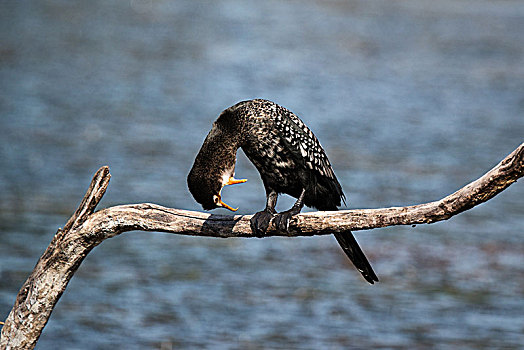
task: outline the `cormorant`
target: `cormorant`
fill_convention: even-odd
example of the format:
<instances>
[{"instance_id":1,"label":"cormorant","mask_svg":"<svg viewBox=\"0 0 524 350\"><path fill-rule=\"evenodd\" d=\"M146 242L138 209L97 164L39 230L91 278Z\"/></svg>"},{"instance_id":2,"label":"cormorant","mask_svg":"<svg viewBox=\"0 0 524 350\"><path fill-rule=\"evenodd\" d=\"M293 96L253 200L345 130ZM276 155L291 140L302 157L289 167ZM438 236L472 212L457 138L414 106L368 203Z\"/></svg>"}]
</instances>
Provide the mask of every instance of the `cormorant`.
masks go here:
<instances>
[{"instance_id":1,"label":"cormorant","mask_svg":"<svg viewBox=\"0 0 524 350\"><path fill-rule=\"evenodd\" d=\"M336 210L343 200L345 204L345 196L326 155L318 140L308 127L291 111L268 100L256 99L238 103L222 112L214 123L197 156L188 177L188 187L194 198L206 210L223 207L233 211L237 211L220 199L223 186L245 182L234 178L234 173L237 149L241 148L260 173L266 192L266 208L252 216L251 225L254 236L263 237L271 220L280 230L287 231L290 219L294 215L299 213L304 205L321 210ZM379 280L352 234L353 233L333 234L345 253L367 281L372 284ZM279 193L285 193L298 199L290 210L278 213L274 210Z\"/></svg>"}]
</instances>

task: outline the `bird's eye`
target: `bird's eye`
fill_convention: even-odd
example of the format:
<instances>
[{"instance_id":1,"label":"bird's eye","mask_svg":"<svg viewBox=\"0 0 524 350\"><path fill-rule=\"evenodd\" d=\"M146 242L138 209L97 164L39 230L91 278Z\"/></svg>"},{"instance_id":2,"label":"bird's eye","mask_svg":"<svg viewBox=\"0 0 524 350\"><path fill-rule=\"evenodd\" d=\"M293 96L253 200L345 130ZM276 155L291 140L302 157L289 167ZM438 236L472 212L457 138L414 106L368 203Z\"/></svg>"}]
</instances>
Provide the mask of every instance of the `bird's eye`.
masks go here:
<instances>
[{"instance_id":1,"label":"bird's eye","mask_svg":"<svg viewBox=\"0 0 524 350\"><path fill-rule=\"evenodd\" d=\"M220 201L220 197L216 195L213 195L213 202L218 205Z\"/></svg>"}]
</instances>

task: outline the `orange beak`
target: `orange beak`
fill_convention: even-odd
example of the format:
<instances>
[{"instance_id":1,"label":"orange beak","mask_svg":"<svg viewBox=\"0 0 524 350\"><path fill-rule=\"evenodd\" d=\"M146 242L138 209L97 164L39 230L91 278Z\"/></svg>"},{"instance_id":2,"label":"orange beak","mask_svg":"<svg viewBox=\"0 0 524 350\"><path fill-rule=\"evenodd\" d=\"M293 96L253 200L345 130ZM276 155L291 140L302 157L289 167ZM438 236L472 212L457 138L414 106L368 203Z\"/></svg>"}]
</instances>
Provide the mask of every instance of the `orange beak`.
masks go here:
<instances>
[{"instance_id":1,"label":"orange beak","mask_svg":"<svg viewBox=\"0 0 524 350\"><path fill-rule=\"evenodd\" d=\"M238 210L238 208L234 208L225 203L220 199L218 205L234 212Z\"/></svg>"},{"instance_id":2,"label":"orange beak","mask_svg":"<svg viewBox=\"0 0 524 350\"><path fill-rule=\"evenodd\" d=\"M243 183L247 181L247 179L236 179L232 177L230 177L228 181L225 185L231 185Z\"/></svg>"},{"instance_id":3,"label":"orange beak","mask_svg":"<svg viewBox=\"0 0 524 350\"><path fill-rule=\"evenodd\" d=\"M243 183L247 181L247 179L235 179L234 177L230 177L228 181L224 184L224 186L229 185L231 185ZM238 210L238 208L234 208L225 203L221 200L220 193L219 194L219 201L218 205L234 212Z\"/></svg>"}]
</instances>

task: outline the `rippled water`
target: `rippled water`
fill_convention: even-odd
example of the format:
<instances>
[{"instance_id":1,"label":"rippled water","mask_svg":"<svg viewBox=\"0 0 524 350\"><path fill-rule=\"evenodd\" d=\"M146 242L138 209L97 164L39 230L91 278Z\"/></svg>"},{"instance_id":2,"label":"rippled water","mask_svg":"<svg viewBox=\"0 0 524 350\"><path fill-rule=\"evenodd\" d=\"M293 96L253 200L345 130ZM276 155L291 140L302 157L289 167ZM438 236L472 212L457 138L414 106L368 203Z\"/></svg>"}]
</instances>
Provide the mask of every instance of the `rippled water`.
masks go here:
<instances>
[{"instance_id":1,"label":"rippled water","mask_svg":"<svg viewBox=\"0 0 524 350\"><path fill-rule=\"evenodd\" d=\"M0 316L6 318L18 290L55 232L72 214L99 165L109 165L113 176L101 207L127 203L152 202L172 207L200 210L186 189L185 177L205 135L221 110L241 100L257 97L270 99L295 111L313 129L325 148L353 208L415 204L440 198L483 174L524 141L524 3L519 1L225 1L201 2L189 1L135 0L125 1L5 1L0 4ZM489 202L442 223L359 232L357 236L382 282L368 286L350 265L331 237L244 239L214 239L134 232L106 241L86 258L54 311L38 345L38 349L191 348L223 349L462 348L520 348L524 342L524 187L519 182ZM242 154L236 172L250 182L224 191L224 197L242 213L252 213L264 207L264 191L257 173ZM292 199L281 198L281 210L292 203Z\"/></svg>"}]
</instances>

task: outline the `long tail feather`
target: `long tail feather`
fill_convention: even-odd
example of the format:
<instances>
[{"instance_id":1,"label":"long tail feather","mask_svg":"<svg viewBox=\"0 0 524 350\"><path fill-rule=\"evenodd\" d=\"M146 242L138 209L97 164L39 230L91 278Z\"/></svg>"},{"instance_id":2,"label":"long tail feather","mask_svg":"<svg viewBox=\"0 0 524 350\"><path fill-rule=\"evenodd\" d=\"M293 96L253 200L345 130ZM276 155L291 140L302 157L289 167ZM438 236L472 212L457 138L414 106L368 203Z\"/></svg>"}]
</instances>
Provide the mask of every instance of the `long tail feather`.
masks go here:
<instances>
[{"instance_id":1,"label":"long tail feather","mask_svg":"<svg viewBox=\"0 0 524 350\"><path fill-rule=\"evenodd\" d=\"M354 265L361 273L366 280L371 284L379 281L376 275L366 257L358 244L356 240L351 232L347 233L341 234L334 234L335 237L345 253Z\"/></svg>"}]
</instances>

